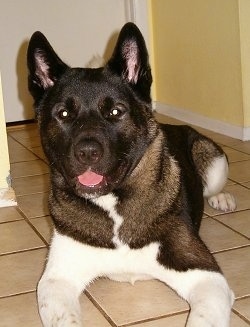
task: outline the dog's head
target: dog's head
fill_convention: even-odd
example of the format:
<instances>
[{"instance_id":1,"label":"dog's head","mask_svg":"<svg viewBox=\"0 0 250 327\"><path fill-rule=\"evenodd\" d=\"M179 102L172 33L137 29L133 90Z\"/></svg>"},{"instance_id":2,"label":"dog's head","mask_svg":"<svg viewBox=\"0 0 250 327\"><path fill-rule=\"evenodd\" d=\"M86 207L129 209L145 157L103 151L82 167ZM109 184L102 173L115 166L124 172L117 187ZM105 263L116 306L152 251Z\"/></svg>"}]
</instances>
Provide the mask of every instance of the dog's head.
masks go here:
<instances>
[{"instance_id":1,"label":"dog's head","mask_svg":"<svg viewBox=\"0 0 250 327\"><path fill-rule=\"evenodd\" d=\"M42 33L38 32L34 33L30 41L27 54L29 74L28 82L30 91L34 99L35 107L39 124L42 143L52 171L52 184L60 188L68 188L79 196L88 197L100 196L118 188L131 173L137 165L156 134L157 126L152 116L150 90L152 80L147 51L144 40L138 28L133 23L127 23L121 30L112 56L104 67L92 69L88 68L71 68L62 61L57 55Z\"/></svg>"}]
</instances>

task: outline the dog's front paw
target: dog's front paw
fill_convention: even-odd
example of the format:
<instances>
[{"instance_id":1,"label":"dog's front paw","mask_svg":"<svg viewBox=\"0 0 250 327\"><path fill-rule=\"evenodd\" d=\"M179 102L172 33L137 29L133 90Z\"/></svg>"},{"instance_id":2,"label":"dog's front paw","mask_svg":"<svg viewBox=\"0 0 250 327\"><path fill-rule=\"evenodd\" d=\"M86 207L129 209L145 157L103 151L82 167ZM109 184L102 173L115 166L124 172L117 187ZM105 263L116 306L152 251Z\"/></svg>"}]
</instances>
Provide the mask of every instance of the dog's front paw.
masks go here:
<instances>
[{"instance_id":1,"label":"dog's front paw","mask_svg":"<svg viewBox=\"0 0 250 327\"><path fill-rule=\"evenodd\" d=\"M67 308L63 303L47 303L47 301L46 301L39 303L39 310L40 314L43 324L43 326L48 327L78 327L82 326L82 320L80 317L79 313L77 312L72 308L70 311L68 306Z\"/></svg>"},{"instance_id":2,"label":"dog's front paw","mask_svg":"<svg viewBox=\"0 0 250 327\"><path fill-rule=\"evenodd\" d=\"M233 195L229 193L220 193L216 195L209 198L208 197L208 202L211 207L217 210L221 210L227 212L234 211L236 208L236 201Z\"/></svg>"},{"instance_id":3,"label":"dog's front paw","mask_svg":"<svg viewBox=\"0 0 250 327\"><path fill-rule=\"evenodd\" d=\"M217 327L221 326L219 322L214 322L211 316L211 320L209 320L201 314L196 313L198 314L194 316L193 315L192 319L188 319L188 321L186 325L186 327Z\"/></svg>"},{"instance_id":4,"label":"dog's front paw","mask_svg":"<svg viewBox=\"0 0 250 327\"><path fill-rule=\"evenodd\" d=\"M66 281L62 280L58 280L48 279L44 278L39 282L37 296L38 294L38 303L40 316L44 327L78 327L82 326L82 318L80 306L77 294L75 288Z\"/></svg>"}]
</instances>

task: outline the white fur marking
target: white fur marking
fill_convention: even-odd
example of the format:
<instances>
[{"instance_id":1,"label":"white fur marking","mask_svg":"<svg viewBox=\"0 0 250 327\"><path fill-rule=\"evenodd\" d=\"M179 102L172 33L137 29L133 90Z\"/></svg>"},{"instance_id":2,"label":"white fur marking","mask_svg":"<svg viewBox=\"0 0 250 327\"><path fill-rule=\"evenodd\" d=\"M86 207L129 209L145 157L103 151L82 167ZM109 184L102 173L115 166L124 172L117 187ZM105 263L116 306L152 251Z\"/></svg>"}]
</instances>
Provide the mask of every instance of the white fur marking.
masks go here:
<instances>
[{"instance_id":1,"label":"white fur marking","mask_svg":"<svg viewBox=\"0 0 250 327\"><path fill-rule=\"evenodd\" d=\"M179 272L172 269L168 269L158 263L157 258L159 247L159 243L152 243L140 249L130 249L126 244L116 249L96 248L76 241L66 236L61 235L55 232L52 242L47 266L38 287L39 310L45 327L50 326L81 326L81 316L78 298L83 290L91 281L100 276L118 277L120 274L120 280L126 280L128 276L130 281L132 276L145 278L150 277L158 279L167 284L186 300L188 301L191 307L191 311L187 326L190 327L229 327L229 322L230 312L233 301L233 295L224 277L219 273L195 269L184 272Z\"/></svg>"},{"instance_id":2,"label":"white fur marking","mask_svg":"<svg viewBox=\"0 0 250 327\"><path fill-rule=\"evenodd\" d=\"M206 185L203 192L204 197L206 197L210 206L217 210L221 210L226 212L230 211L234 211L236 208L236 202L234 196L229 193L221 192L226 183L228 174L228 163L224 154L223 156L215 158L210 167L208 168L206 178Z\"/></svg>"},{"instance_id":3,"label":"white fur marking","mask_svg":"<svg viewBox=\"0 0 250 327\"><path fill-rule=\"evenodd\" d=\"M203 193L204 197L210 197L217 194L218 193L222 190L226 183L228 174L228 165L226 157L223 154L223 156L215 158L210 167L208 168L205 180L206 181L206 185Z\"/></svg>"},{"instance_id":4,"label":"white fur marking","mask_svg":"<svg viewBox=\"0 0 250 327\"><path fill-rule=\"evenodd\" d=\"M124 245L124 244L119 238L119 229L123 222L123 217L117 213L117 212L115 207L117 203L117 198L111 193L108 194L91 200L91 201L100 207L108 213L110 218L114 221L113 231L114 235L112 239L113 243L118 247Z\"/></svg>"},{"instance_id":5,"label":"white fur marking","mask_svg":"<svg viewBox=\"0 0 250 327\"><path fill-rule=\"evenodd\" d=\"M216 195L209 198L208 197L208 202L210 206L217 210L221 210L226 212L230 212L235 210L236 208L236 201L233 195L225 192L226 193L220 193Z\"/></svg>"}]
</instances>

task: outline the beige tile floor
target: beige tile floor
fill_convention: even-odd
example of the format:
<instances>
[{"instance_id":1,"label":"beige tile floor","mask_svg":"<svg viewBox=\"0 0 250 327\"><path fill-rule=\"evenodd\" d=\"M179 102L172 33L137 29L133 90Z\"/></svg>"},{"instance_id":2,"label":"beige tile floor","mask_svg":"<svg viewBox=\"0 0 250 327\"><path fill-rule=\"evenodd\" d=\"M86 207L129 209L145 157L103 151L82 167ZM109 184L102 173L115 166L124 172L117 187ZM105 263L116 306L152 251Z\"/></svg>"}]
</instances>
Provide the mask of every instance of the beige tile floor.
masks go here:
<instances>
[{"instance_id":1,"label":"beige tile floor","mask_svg":"<svg viewBox=\"0 0 250 327\"><path fill-rule=\"evenodd\" d=\"M48 167L41 147L36 124L30 126L9 129L8 134L12 177L17 196L18 207L0 208L0 327L32 327L41 326L36 303L36 286L43 269L51 233L52 225L47 207L47 203L49 183ZM216 211L205 205L204 216L201 228L201 236L217 259L236 295L236 300L233 308L231 326L236 327L250 326L250 142L243 142L215 133L198 129L222 145L229 158L230 164L230 179L226 188L235 195L238 204L236 212L224 214ZM157 281L136 282L134 286L126 283L119 283L103 279L99 279L88 288L81 298L81 304L84 311L85 327L131 326L150 327L184 327L189 308L188 305L166 286ZM167 119L171 123L179 123L172 119ZM160 119L165 119L159 114Z\"/></svg>"}]
</instances>

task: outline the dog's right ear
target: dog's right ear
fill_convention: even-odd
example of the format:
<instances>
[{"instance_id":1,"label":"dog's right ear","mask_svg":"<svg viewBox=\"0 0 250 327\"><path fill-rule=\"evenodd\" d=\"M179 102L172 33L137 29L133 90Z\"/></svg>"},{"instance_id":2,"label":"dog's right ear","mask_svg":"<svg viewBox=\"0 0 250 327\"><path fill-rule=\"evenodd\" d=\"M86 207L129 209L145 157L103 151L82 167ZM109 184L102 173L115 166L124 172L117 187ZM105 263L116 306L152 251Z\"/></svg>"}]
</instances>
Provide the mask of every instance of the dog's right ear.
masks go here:
<instances>
[{"instance_id":1,"label":"dog's right ear","mask_svg":"<svg viewBox=\"0 0 250 327\"><path fill-rule=\"evenodd\" d=\"M46 38L41 32L37 31L32 36L29 43L27 54L27 62L29 73L28 80L28 84L29 90L33 97L36 104L40 100L46 90L54 85L54 84L66 70L68 67L57 55L49 43Z\"/></svg>"},{"instance_id":2,"label":"dog's right ear","mask_svg":"<svg viewBox=\"0 0 250 327\"><path fill-rule=\"evenodd\" d=\"M130 22L125 24L121 30L112 56L108 62L107 67L113 72L117 74L122 77L122 79L126 81L137 94L141 98L147 102L151 102L150 90L152 79L151 71L148 58L148 54L145 42L143 37L140 31L136 25Z\"/></svg>"}]
</instances>

